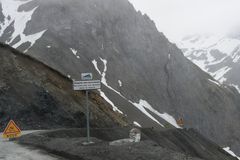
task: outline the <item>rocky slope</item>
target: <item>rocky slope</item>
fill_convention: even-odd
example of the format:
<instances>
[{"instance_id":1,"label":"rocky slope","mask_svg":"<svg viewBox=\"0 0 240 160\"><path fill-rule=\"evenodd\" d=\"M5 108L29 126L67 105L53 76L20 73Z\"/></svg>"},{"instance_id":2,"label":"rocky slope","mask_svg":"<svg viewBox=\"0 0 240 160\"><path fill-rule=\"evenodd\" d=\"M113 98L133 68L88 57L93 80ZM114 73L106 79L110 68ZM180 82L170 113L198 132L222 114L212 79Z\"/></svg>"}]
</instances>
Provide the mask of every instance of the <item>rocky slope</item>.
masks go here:
<instances>
[{"instance_id":1,"label":"rocky slope","mask_svg":"<svg viewBox=\"0 0 240 160\"><path fill-rule=\"evenodd\" d=\"M227 86L221 85L184 57L181 51L175 45L171 44L163 34L158 32L153 21L147 16L135 11L132 5L126 0L89 0L73 1L56 0L42 1L43 0L25 1L1 0L0 19L1 25L0 40L34 57L73 79L80 79L80 72L94 72L94 79L101 79L103 86L99 93L118 112L125 114L131 123L135 121L143 126L154 126L160 129L167 127L169 122L173 126L178 127L174 119L183 118L185 127L190 127L195 128L205 135L223 146L231 146L236 152L240 153L239 142L240 128L240 124L235 122L240 121L240 96L236 89Z\"/></svg>"},{"instance_id":2,"label":"rocky slope","mask_svg":"<svg viewBox=\"0 0 240 160\"><path fill-rule=\"evenodd\" d=\"M20 128L24 130L29 129L48 129L66 127L85 127L85 96L84 92L76 92L72 91L72 84L71 80L34 59L19 52L5 45L0 44L0 120L1 132L4 128L10 119L14 120ZM96 93L92 92L90 96L90 104L93 115L91 119L92 126L99 127L109 127L126 125L127 123L122 116L112 111L111 106L107 103Z\"/></svg>"}]
</instances>

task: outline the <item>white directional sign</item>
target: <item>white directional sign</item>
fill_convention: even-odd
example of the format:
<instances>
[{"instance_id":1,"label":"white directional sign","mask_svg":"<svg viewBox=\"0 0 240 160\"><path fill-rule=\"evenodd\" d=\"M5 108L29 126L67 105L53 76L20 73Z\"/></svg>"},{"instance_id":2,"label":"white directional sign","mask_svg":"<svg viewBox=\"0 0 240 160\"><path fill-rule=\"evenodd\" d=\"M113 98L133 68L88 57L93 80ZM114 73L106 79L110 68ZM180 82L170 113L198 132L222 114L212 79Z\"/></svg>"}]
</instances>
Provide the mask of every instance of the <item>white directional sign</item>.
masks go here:
<instances>
[{"instance_id":1,"label":"white directional sign","mask_svg":"<svg viewBox=\"0 0 240 160\"><path fill-rule=\"evenodd\" d=\"M93 77L92 73L82 73L81 76L81 80L92 80L93 78Z\"/></svg>"},{"instance_id":2,"label":"white directional sign","mask_svg":"<svg viewBox=\"0 0 240 160\"><path fill-rule=\"evenodd\" d=\"M89 81L73 81L73 89L76 90L92 90L99 89L101 88L101 84L100 80L91 80Z\"/></svg>"}]
</instances>

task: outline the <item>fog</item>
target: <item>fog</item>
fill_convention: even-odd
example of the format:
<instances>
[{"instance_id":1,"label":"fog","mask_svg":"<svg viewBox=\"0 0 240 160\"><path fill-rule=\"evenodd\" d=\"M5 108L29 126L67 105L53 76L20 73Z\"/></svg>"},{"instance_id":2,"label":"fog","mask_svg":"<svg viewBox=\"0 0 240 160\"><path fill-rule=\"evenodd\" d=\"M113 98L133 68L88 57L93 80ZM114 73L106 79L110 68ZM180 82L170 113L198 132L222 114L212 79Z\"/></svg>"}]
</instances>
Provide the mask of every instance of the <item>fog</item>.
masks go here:
<instances>
[{"instance_id":1,"label":"fog","mask_svg":"<svg viewBox=\"0 0 240 160\"><path fill-rule=\"evenodd\" d=\"M199 34L225 34L229 32L235 28L240 24L240 0L146 0L129 0L135 7L138 10L149 15L155 22L159 31L163 32L167 37L174 41L178 40L186 35L198 33Z\"/></svg>"}]
</instances>

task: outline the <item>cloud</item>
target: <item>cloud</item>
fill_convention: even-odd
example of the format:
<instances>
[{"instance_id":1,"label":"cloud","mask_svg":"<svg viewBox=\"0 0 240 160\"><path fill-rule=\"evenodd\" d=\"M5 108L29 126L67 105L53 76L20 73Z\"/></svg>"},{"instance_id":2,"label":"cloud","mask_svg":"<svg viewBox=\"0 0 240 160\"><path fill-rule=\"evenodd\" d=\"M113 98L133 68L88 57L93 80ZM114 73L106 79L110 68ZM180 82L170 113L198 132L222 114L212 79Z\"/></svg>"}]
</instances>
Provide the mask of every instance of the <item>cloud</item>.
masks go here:
<instances>
[{"instance_id":1,"label":"cloud","mask_svg":"<svg viewBox=\"0 0 240 160\"><path fill-rule=\"evenodd\" d=\"M235 26L240 25L240 18L237 16L240 15L240 0L147 0L149 1L141 0L129 0L134 5L136 9L141 11L149 15L155 22L159 30L165 34L171 39L178 39L185 35L196 33L208 33L223 34L231 30Z\"/></svg>"}]
</instances>

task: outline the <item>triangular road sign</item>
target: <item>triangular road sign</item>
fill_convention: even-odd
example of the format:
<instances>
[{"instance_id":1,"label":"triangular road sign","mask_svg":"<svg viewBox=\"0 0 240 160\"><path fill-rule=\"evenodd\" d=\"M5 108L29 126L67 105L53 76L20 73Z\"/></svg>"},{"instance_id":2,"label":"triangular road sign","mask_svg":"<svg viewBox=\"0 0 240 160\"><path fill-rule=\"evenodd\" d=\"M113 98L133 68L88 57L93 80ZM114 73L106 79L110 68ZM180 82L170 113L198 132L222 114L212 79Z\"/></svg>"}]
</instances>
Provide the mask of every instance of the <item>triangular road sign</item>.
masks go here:
<instances>
[{"instance_id":1,"label":"triangular road sign","mask_svg":"<svg viewBox=\"0 0 240 160\"><path fill-rule=\"evenodd\" d=\"M177 124L181 127L185 126L184 125L184 123L183 118L180 118L177 120Z\"/></svg>"},{"instance_id":2,"label":"triangular road sign","mask_svg":"<svg viewBox=\"0 0 240 160\"><path fill-rule=\"evenodd\" d=\"M20 136L21 135L21 131L18 126L17 126L13 120L10 120L10 121L5 129L3 133L3 138L15 138Z\"/></svg>"}]
</instances>

